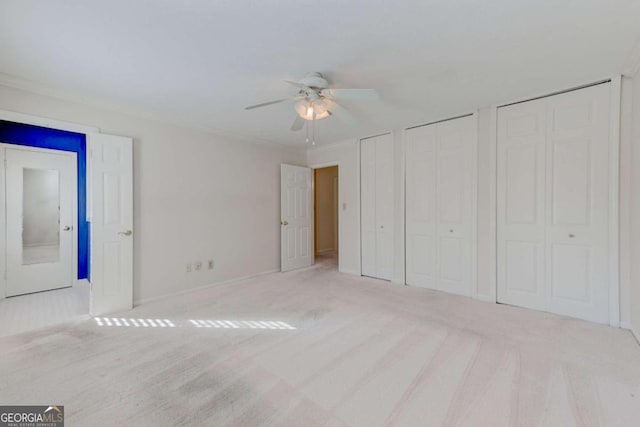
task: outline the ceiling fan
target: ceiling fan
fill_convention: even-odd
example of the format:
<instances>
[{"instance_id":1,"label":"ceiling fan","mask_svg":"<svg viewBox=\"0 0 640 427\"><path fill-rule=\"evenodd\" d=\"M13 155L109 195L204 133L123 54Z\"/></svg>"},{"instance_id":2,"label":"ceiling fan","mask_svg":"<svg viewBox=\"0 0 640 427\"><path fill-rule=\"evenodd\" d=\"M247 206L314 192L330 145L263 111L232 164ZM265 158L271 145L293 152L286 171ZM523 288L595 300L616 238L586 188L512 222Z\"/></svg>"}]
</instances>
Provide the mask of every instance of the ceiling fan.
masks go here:
<instances>
[{"instance_id":1,"label":"ceiling fan","mask_svg":"<svg viewBox=\"0 0 640 427\"><path fill-rule=\"evenodd\" d=\"M356 119L341 105L336 101L341 99L362 100L375 100L380 97L375 89L354 89L330 88L327 80L319 72L310 72L298 81L284 80L289 84L298 88L298 93L294 96L249 106L244 109L249 110L259 108L279 103L293 101L295 102L295 110L298 114L291 127L291 131L299 131L304 127L305 121L314 122L332 115L349 124L357 124Z\"/></svg>"}]
</instances>

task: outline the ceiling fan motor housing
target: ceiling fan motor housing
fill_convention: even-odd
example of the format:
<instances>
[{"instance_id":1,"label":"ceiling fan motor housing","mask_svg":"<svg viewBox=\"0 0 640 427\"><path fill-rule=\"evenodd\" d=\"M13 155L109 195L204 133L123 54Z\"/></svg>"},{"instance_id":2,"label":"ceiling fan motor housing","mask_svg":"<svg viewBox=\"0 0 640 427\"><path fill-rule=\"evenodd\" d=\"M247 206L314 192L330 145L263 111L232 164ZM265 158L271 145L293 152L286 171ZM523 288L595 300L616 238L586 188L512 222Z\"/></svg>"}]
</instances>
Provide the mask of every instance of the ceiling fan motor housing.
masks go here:
<instances>
[{"instance_id":1,"label":"ceiling fan motor housing","mask_svg":"<svg viewBox=\"0 0 640 427\"><path fill-rule=\"evenodd\" d=\"M328 88L328 82L320 73L316 72L307 73L299 82L301 84L310 88L317 89L324 89Z\"/></svg>"}]
</instances>

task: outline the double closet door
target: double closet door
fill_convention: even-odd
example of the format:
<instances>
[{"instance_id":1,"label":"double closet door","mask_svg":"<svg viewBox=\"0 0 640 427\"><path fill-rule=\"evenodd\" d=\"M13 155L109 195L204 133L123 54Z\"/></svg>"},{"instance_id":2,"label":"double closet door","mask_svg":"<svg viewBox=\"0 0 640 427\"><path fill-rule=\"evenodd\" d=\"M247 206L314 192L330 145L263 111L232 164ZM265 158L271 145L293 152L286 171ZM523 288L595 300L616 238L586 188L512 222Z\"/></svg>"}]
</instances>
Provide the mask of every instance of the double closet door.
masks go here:
<instances>
[{"instance_id":1,"label":"double closet door","mask_svg":"<svg viewBox=\"0 0 640 427\"><path fill-rule=\"evenodd\" d=\"M361 260L362 275L391 281L393 274L393 247L394 243L393 222L394 214L393 167L393 141L391 133L361 140L361 239L362 251Z\"/></svg>"},{"instance_id":2,"label":"double closet door","mask_svg":"<svg viewBox=\"0 0 640 427\"><path fill-rule=\"evenodd\" d=\"M475 164L476 120L474 115L406 130L407 156L406 161L406 284L467 296L471 296L474 273L474 242L475 200L477 177Z\"/></svg>"},{"instance_id":3,"label":"double closet door","mask_svg":"<svg viewBox=\"0 0 640 427\"><path fill-rule=\"evenodd\" d=\"M591 87L498 109L497 174L498 232L498 302L562 314L602 323L608 323L609 231L609 113L610 83Z\"/></svg>"}]
</instances>

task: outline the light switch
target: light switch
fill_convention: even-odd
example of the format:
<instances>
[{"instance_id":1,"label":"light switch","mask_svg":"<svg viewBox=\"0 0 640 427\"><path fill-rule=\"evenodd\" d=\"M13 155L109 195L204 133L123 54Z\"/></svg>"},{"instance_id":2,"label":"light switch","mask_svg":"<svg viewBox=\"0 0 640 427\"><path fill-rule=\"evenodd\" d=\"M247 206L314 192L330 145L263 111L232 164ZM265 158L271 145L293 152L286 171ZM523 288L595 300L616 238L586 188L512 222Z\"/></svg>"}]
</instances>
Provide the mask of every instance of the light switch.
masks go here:
<instances>
[{"instance_id":1,"label":"light switch","mask_svg":"<svg viewBox=\"0 0 640 427\"><path fill-rule=\"evenodd\" d=\"M345 212L347 208L347 204L345 203L343 203L343 209Z\"/></svg>"}]
</instances>

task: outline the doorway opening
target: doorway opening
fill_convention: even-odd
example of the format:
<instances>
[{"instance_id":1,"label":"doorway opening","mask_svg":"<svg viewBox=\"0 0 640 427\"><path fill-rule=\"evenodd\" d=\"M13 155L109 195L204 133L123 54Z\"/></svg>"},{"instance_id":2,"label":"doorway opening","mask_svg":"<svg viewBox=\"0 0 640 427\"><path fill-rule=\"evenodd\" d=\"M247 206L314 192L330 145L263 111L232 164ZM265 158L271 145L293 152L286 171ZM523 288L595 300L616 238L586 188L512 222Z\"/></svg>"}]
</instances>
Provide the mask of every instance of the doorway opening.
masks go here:
<instances>
[{"instance_id":1,"label":"doorway opening","mask_svg":"<svg viewBox=\"0 0 640 427\"><path fill-rule=\"evenodd\" d=\"M11 335L89 316L131 309L133 304L133 201L132 138L103 134L94 128L0 110L0 336Z\"/></svg>"},{"instance_id":2,"label":"doorway opening","mask_svg":"<svg viewBox=\"0 0 640 427\"><path fill-rule=\"evenodd\" d=\"M338 265L339 233L339 166L335 165L333 166L324 167L314 169L314 244L315 262L337 269Z\"/></svg>"}]
</instances>

